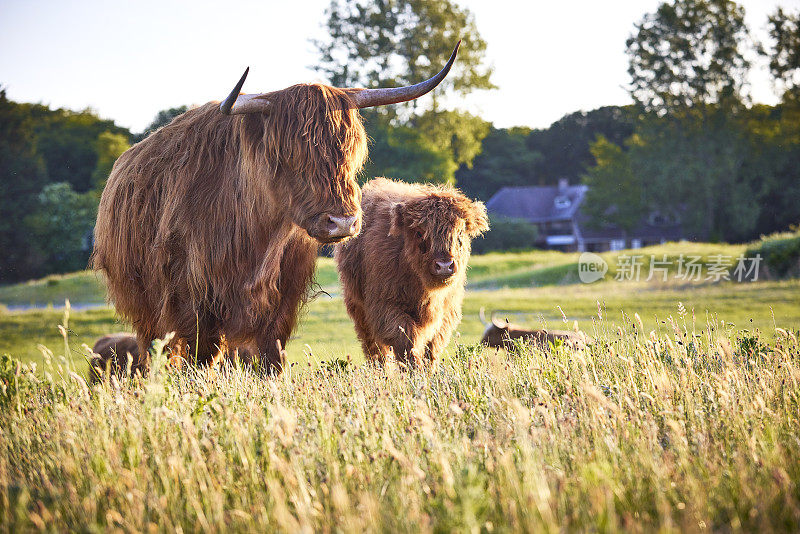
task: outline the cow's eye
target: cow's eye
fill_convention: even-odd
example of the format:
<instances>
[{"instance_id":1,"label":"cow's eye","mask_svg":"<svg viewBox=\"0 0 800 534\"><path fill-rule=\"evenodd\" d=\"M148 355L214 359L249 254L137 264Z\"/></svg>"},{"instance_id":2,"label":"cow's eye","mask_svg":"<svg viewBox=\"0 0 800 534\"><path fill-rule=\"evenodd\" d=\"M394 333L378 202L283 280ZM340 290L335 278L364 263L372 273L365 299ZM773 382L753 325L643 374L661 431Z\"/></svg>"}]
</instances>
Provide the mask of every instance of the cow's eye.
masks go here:
<instances>
[{"instance_id":1,"label":"cow's eye","mask_svg":"<svg viewBox=\"0 0 800 534\"><path fill-rule=\"evenodd\" d=\"M429 246L427 242L424 238L421 232L417 232L417 238L419 239L419 243L418 246L421 253L426 253L428 250Z\"/></svg>"}]
</instances>

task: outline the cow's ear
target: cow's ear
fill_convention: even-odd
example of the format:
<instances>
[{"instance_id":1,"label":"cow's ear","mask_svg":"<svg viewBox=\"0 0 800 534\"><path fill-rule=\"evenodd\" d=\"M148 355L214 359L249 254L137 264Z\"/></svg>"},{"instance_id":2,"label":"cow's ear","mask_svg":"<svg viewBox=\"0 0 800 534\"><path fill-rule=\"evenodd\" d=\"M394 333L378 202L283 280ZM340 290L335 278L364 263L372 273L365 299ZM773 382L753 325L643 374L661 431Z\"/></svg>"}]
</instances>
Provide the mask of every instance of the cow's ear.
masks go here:
<instances>
[{"instance_id":1,"label":"cow's ear","mask_svg":"<svg viewBox=\"0 0 800 534\"><path fill-rule=\"evenodd\" d=\"M398 202L391 205L389 214L390 218L390 224L389 235L396 237L401 235L403 225L404 203Z\"/></svg>"},{"instance_id":2,"label":"cow's ear","mask_svg":"<svg viewBox=\"0 0 800 534\"><path fill-rule=\"evenodd\" d=\"M470 238L473 238L485 232L489 229L489 223L485 205L479 201L474 201L469 204L465 214L466 231Z\"/></svg>"}]
</instances>

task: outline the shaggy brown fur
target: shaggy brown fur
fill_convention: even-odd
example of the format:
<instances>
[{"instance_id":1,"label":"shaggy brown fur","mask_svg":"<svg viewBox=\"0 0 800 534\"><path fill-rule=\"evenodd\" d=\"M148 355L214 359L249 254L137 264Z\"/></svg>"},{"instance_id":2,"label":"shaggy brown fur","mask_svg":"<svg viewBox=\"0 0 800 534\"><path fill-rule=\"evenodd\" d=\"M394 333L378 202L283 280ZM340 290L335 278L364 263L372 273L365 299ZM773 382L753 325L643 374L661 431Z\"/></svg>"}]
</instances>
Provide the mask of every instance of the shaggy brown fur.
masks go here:
<instances>
[{"instance_id":1,"label":"shaggy brown fur","mask_svg":"<svg viewBox=\"0 0 800 534\"><path fill-rule=\"evenodd\" d=\"M224 333L232 347L254 343L259 352L262 371L279 370L281 355L275 341L285 346L312 280L319 240L325 240L327 216L360 218L360 191L354 178L366 158L366 135L359 115L346 91L316 84L298 85L262 96L270 101L269 113L227 116L220 113L216 102L190 110L124 153L116 163L102 195L96 227L93 266L106 274L110 297L119 313L131 322L137 334L139 354L147 354L152 340L172 331L198 355L199 364L209 362Z\"/></svg>"},{"instance_id":2,"label":"shaggy brown fur","mask_svg":"<svg viewBox=\"0 0 800 534\"><path fill-rule=\"evenodd\" d=\"M381 361L390 353L403 362L418 365L424 358L435 360L447 344L454 329L460 321L467 265L470 253L470 240L489 228L484 204L470 200L454 188L406 184L378 178L365 185L363 191L364 228L360 235L335 247L335 258L343 286L345 303L367 356ZM449 265L452 260L453 272L442 271L442 265Z\"/></svg>"},{"instance_id":3,"label":"shaggy brown fur","mask_svg":"<svg viewBox=\"0 0 800 534\"><path fill-rule=\"evenodd\" d=\"M547 348L551 344L562 342L573 347L582 347L592 341L582 332L576 332L567 330L535 329L527 328L503 321L498 321L492 316L491 320L486 326L481 343L493 348L503 348L511 351L515 346L514 340L521 340ZM481 320L484 321L482 308L481 313Z\"/></svg>"}]
</instances>

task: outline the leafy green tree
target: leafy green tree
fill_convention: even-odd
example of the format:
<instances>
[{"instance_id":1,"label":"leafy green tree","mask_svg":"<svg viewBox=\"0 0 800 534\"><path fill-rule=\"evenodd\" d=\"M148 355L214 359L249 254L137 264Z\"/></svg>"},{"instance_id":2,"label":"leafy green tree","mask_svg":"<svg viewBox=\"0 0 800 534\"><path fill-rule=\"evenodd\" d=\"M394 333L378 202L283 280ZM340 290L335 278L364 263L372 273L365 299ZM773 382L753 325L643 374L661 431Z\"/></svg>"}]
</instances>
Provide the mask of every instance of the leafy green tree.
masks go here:
<instances>
[{"instance_id":1,"label":"leafy green tree","mask_svg":"<svg viewBox=\"0 0 800 534\"><path fill-rule=\"evenodd\" d=\"M478 89L492 89L491 68L484 63L486 44L480 36L471 13L451 0L333 0L326 12L329 38L315 43L322 59L314 68L337 86L364 87L411 85L435 75L447 61L456 42L462 40L458 59L444 82L428 97L398 106L385 106L370 111L369 116L384 115L390 120L381 124L375 135L387 134L392 143L381 144L377 136L374 151L403 145L403 156L416 152L430 156L435 152L437 157L422 157L428 168L422 175L436 175L438 181L453 182L455 170L461 165L469 166L480 151L481 142L488 132L488 124L479 118L464 112L443 110L440 101L442 94L463 95ZM419 137L404 131L391 134L390 130L396 127L402 129L412 127L420 133ZM440 154L449 157L448 163L434 163ZM415 148L406 145L417 139L422 144ZM378 161L382 155L373 153L373 161Z\"/></svg>"},{"instance_id":2,"label":"leafy green tree","mask_svg":"<svg viewBox=\"0 0 800 534\"><path fill-rule=\"evenodd\" d=\"M9 101L4 92L0 90L0 214L0 247L4 252L0 258L0 281L9 281L39 276L55 271L85 268L88 251L88 241L97 203L95 188L100 174L104 180L115 158L129 145L130 133L112 122L101 119L89 110L77 112L61 109L52 110L40 104L22 104Z\"/></svg>"},{"instance_id":3,"label":"leafy green tree","mask_svg":"<svg viewBox=\"0 0 800 534\"><path fill-rule=\"evenodd\" d=\"M47 175L44 161L37 151L33 120L29 109L8 100L4 89L0 88L0 215L0 275L0 281L5 282L18 280L38 274L36 270L36 259L32 253L30 239L30 233L24 222L26 216L37 207L37 195L47 180Z\"/></svg>"},{"instance_id":4,"label":"leafy green tree","mask_svg":"<svg viewBox=\"0 0 800 534\"><path fill-rule=\"evenodd\" d=\"M740 240L751 233L758 218L757 188L743 171L748 151L747 136L738 117L745 108L743 90L749 65L745 50L750 43L749 32L744 20L744 9L731 0L674 0L663 4L637 24L635 33L627 42L631 79L630 93L643 113L637 126L638 143L630 151L631 167L647 187L650 205L680 213L685 230L692 238Z\"/></svg>"},{"instance_id":5,"label":"leafy green tree","mask_svg":"<svg viewBox=\"0 0 800 534\"><path fill-rule=\"evenodd\" d=\"M590 150L597 163L587 170L584 181L589 187L582 210L598 226L609 224L618 226L624 230L629 232L639 226L648 212L648 208L640 175L634 171L630 153L601 135L591 144ZM633 136L628 141L628 145L640 145L639 137Z\"/></svg>"},{"instance_id":6,"label":"leafy green tree","mask_svg":"<svg viewBox=\"0 0 800 534\"><path fill-rule=\"evenodd\" d=\"M634 221L637 210L643 215L649 210L680 219L687 236L693 239L739 241L752 235L760 212L759 191L744 169L749 156L749 147L745 133L739 124L732 124L728 117L719 112L703 122L689 126L685 123L651 118L640 123L635 136L626 142L627 153L624 158L611 147L593 146L593 151L606 158L598 160L598 165L587 172L594 190L603 183L607 189L591 192L595 219L603 221L601 215L625 226ZM615 188L611 185L617 172L619 185ZM624 160L629 159L631 176Z\"/></svg>"},{"instance_id":7,"label":"leafy green tree","mask_svg":"<svg viewBox=\"0 0 800 534\"><path fill-rule=\"evenodd\" d=\"M453 45L461 38L462 44L458 59L447 78L433 95L431 107L436 112L438 95L447 90L463 95L477 89L492 89L491 75L492 69L484 64L486 43L480 36L471 13L450 0L332 0L326 12L329 39L315 42L322 60L315 68L337 86L361 86L370 87L415 84L437 73L449 58ZM411 104L416 108L418 100Z\"/></svg>"},{"instance_id":8,"label":"leafy green tree","mask_svg":"<svg viewBox=\"0 0 800 534\"><path fill-rule=\"evenodd\" d=\"M484 200L487 200L502 187L516 185L532 185L536 183L535 168L542 158L542 154L530 150L526 143L531 131L526 128L492 129L484 140L481 154L476 157L471 168L463 166L456 173L457 184L467 195Z\"/></svg>"},{"instance_id":9,"label":"leafy green tree","mask_svg":"<svg viewBox=\"0 0 800 534\"><path fill-rule=\"evenodd\" d=\"M754 106L745 113L751 153L744 170L759 190L760 204L765 207L760 212L755 235L767 234L785 230L800 222L800 11L791 12L779 7L768 18L768 29L770 41L767 47L758 51L769 59L769 67L776 87L782 94L782 103L777 107Z\"/></svg>"},{"instance_id":10,"label":"leafy green tree","mask_svg":"<svg viewBox=\"0 0 800 534\"><path fill-rule=\"evenodd\" d=\"M778 83L783 87L784 95L784 101L800 101L800 11L794 13L786 11L779 6L774 13L768 17L768 29L772 44L768 50L761 49L760 53L769 58L769 64L770 72Z\"/></svg>"},{"instance_id":11,"label":"leafy green tree","mask_svg":"<svg viewBox=\"0 0 800 534\"><path fill-rule=\"evenodd\" d=\"M482 151L482 142L489 132L491 125L479 117L465 112L457 111L435 111L431 110L416 116L412 119L411 124L428 142L452 155L453 171L459 166L464 165L471 168L473 160ZM447 181L452 181L452 172Z\"/></svg>"},{"instance_id":12,"label":"leafy green tree","mask_svg":"<svg viewBox=\"0 0 800 534\"><path fill-rule=\"evenodd\" d=\"M587 112L581 111L566 115L546 129L532 131L526 141L529 151L541 154L541 158L537 161L533 171L536 180L530 184L543 185L555 185L561 178L566 179L571 183L578 183L586 169L595 162L589 147L599 134L615 144L620 145L633 134L635 113L631 107L606 106Z\"/></svg>"},{"instance_id":13,"label":"leafy green tree","mask_svg":"<svg viewBox=\"0 0 800 534\"><path fill-rule=\"evenodd\" d=\"M188 106L183 105L177 107L169 108L158 112L152 122L147 126L143 132L135 136L135 140L136 142L140 141L155 131L171 122L175 118L188 110Z\"/></svg>"},{"instance_id":14,"label":"leafy green tree","mask_svg":"<svg viewBox=\"0 0 800 534\"><path fill-rule=\"evenodd\" d=\"M632 79L629 91L636 102L647 111L662 115L713 104L735 105L740 102L750 64L744 53L750 42L749 31L744 21L745 9L732 0L674 0L660 4L655 12L646 15L636 26L635 33L627 41L627 52L630 58L629 73Z\"/></svg>"},{"instance_id":15,"label":"leafy green tree","mask_svg":"<svg viewBox=\"0 0 800 534\"><path fill-rule=\"evenodd\" d=\"M442 183L451 181L455 170L455 165L445 148L433 144L421 134L419 130L406 125L392 125L388 118L378 113L370 112L365 113L367 132L371 140L369 159L362 174L362 180L367 181L373 177L380 176L411 181Z\"/></svg>"},{"instance_id":16,"label":"leafy green tree","mask_svg":"<svg viewBox=\"0 0 800 534\"><path fill-rule=\"evenodd\" d=\"M97 154L97 163L92 175L92 181L94 185L94 190L99 193L101 192L117 158L129 148L130 144L128 138L123 135L105 131L98 136L95 145L95 150Z\"/></svg>"},{"instance_id":17,"label":"leafy green tree","mask_svg":"<svg viewBox=\"0 0 800 534\"><path fill-rule=\"evenodd\" d=\"M635 115L630 107L607 106L588 112L577 112L566 115L546 129L533 130L522 128L503 130L493 129L484 140L481 154L476 158L472 169L462 166L455 175L459 186L472 195L486 200L502 187L513 185L553 185L563 178L572 183L579 183L586 169L594 164L594 159L590 151L590 145L599 134L613 143L621 145L634 131L634 121Z\"/></svg>"},{"instance_id":18,"label":"leafy green tree","mask_svg":"<svg viewBox=\"0 0 800 534\"><path fill-rule=\"evenodd\" d=\"M755 237L786 230L800 222L800 106L795 105L795 101L791 99L776 107L761 105L753 106L744 116L748 147L748 156L745 161L742 172L753 185L760 208L756 226L751 237Z\"/></svg>"},{"instance_id":19,"label":"leafy green tree","mask_svg":"<svg viewBox=\"0 0 800 534\"><path fill-rule=\"evenodd\" d=\"M97 141L99 135L107 131L114 134L118 134L130 139L130 133L127 129L116 126L113 121L98 118L91 110L77 112L61 109L52 110L39 104L21 104L31 112L36 133L38 150L44 159L50 182L69 182L76 192L87 192L95 186L93 175L98 164Z\"/></svg>"},{"instance_id":20,"label":"leafy green tree","mask_svg":"<svg viewBox=\"0 0 800 534\"><path fill-rule=\"evenodd\" d=\"M41 259L44 272L66 272L86 268L90 250L91 232L95 221L97 209L97 201L92 192L76 193L68 182L46 184L38 196L38 207L25 221L32 234L34 244Z\"/></svg>"}]
</instances>

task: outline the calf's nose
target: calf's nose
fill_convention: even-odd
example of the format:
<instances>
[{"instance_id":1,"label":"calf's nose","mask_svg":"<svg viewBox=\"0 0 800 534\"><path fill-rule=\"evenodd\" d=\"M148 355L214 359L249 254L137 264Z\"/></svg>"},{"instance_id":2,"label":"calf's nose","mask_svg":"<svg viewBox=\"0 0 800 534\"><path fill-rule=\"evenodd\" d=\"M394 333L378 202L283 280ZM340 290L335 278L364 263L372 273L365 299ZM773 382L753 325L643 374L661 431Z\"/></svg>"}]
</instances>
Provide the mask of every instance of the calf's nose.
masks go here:
<instances>
[{"instance_id":1,"label":"calf's nose","mask_svg":"<svg viewBox=\"0 0 800 534\"><path fill-rule=\"evenodd\" d=\"M455 268L455 264L453 258L448 260L435 260L433 265L434 269L434 274L441 276L450 275L454 274Z\"/></svg>"},{"instance_id":2,"label":"calf's nose","mask_svg":"<svg viewBox=\"0 0 800 534\"><path fill-rule=\"evenodd\" d=\"M326 226L329 237L333 238L340 237L347 237L357 235L359 228L359 219L357 216L343 217L329 216Z\"/></svg>"}]
</instances>

